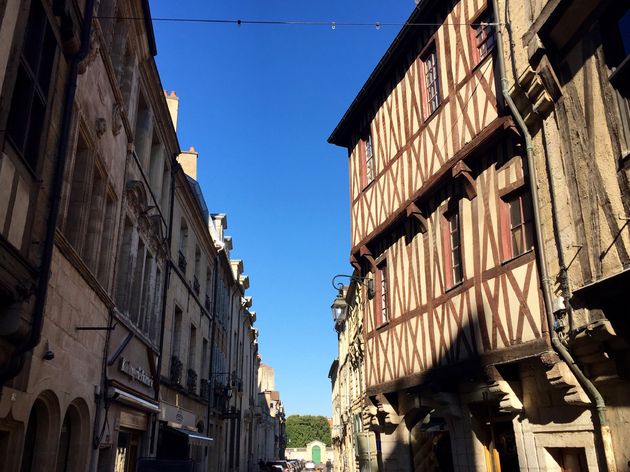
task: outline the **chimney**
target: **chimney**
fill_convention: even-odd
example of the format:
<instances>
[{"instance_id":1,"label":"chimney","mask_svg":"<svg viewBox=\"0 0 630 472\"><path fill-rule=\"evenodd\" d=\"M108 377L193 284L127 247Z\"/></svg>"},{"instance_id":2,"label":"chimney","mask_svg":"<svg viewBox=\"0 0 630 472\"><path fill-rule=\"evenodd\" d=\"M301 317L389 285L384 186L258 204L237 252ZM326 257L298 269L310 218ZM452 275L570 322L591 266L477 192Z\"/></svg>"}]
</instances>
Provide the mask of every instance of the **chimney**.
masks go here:
<instances>
[{"instance_id":1,"label":"chimney","mask_svg":"<svg viewBox=\"0 0 630 472\"><path fill-rule=\"evenodd\" d=\"M192 145L188 151L184 151L179 155L177 160L182 167L184 173L193 179L197 181L197 164L198 154L195 149Z\"/></svg>"},{"instance_id":2,"label":"chimney","mask_svg":"<svg viewBox=\"0 0 630 472\"><path fill-rule=\"evenodd\" d=\"M164 93L171 118L175 130L177 130L178 113L179 103L179 99L174 90L170 92L170 95L165 89Z\"/></svg>"}]
</instances>

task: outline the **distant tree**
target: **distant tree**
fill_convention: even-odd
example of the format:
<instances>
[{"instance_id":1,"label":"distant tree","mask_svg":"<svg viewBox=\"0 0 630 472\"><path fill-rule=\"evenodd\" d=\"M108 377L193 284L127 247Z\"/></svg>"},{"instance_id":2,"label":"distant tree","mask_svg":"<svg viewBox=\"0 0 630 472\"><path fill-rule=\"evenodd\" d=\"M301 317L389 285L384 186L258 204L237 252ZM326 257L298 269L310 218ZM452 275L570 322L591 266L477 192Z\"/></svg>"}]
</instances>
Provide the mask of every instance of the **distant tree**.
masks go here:
<instances>
[{"instance_id":1,"label":"distant tree","mask_svg":"<svg viewBox=\"0 0 630 472\"><path fill-rule=\"evenodd\" d=\"M298 448L305 447L307 443L316 440L323 442L327 446L331 446L331 432L327 418L323 416L299 415L292 415L287 417L286 422L286 430L288 441L288 447L293 448Z\"/></svg>"}]
</instances>

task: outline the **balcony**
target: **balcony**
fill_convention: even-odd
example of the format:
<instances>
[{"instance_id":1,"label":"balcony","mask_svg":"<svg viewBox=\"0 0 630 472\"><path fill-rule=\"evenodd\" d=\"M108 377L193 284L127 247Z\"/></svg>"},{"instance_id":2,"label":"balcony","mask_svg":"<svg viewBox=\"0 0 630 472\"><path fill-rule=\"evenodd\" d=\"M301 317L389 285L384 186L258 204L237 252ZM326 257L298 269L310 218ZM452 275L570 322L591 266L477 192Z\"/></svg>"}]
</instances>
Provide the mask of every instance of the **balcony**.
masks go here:
<instances>
[{"instance_id":1,"label":"balcony","mask_svg":"<svg viewBox=\"0 0 630 472\"><path fill-rule=\"evenodd\" d=\"M193 289L196 295L199 296L200 290L200 284L198 279L197 276L194 276L193 279Z\"/></svg>"},{"instance_id":2,"label":"balcony","mask_svg":"<svg viewBox=\"0 0 630 472\"><path fill-rule=\"evenodd\" d=\"M186 386L187 391L192 394L196 394L197 388L197 380L198 376L195 370L191 369L188 369L187 373Z\"/></svg>"},{"instance_id":3,"label":"balcony","mask_svg":"<svg viewBox=\"0 0 630 472\"><path fill-rule=\"evenodd\" d=\"M178 267L184 274L186 271L187 263L186 259L184 255L180 250L178 253Z\"/></svg>"},{"instance_id":4,"label":"balcony","mask_svg":"<svg viewBox=\"0 0 630 472\"><path fill-rule=\"evenodd\" d=\"M172 356L171 360L170 375L170 381L176 384L181 385L183 366L183 364L180 359L176 356Z\"/></svg>"}]
</instances>

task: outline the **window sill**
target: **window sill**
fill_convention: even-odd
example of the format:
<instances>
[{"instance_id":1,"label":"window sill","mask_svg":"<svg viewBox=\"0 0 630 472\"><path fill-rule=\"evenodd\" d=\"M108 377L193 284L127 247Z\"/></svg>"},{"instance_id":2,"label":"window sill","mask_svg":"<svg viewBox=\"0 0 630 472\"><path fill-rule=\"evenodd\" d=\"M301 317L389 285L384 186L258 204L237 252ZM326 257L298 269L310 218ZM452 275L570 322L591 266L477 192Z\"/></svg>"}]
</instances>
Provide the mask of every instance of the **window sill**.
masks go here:
<instances>
[{"instance_id":1,"label":"window sill","mask_svg":"<svg viewBox=\"0 0 630 472\"><path fill-rule=\"evenodd\" d=\"M496 49L494 46L493 48L482 57L478 59L476 64L471 68L471 74L473 74L483 66L489 59L490 58L494 58Z\"/></svg>"},{"instance_id":2,"label":"window sill","mask_svg":"<svg viewBox=\"0 0 630 472\"><path fill-rule=\"evenodd\" d=\"M440 96L440 101L436 109L429 114L424 118L424 123L425 127L428 126L429 122L440 112L443 107L445 103L445 102Z\"/></svg>"},{"instance_id":3,"label":"window sill","mask_svg":"<svg viewBox=\"0 0 630 472\"><path fill-rule=\"evenodd\" d=\"M501 265L501 266L505 266L509 264L534 252L534 248L533 247L528 250L524 252L514 256L510 256L509 258L502 260Z\"/></svg>"},{"instance_id":4,"label":"window sill","mask_svg":"<svg viewBox=\"0 0 630 472\"><path fill-rule=\"evenodd\" d=\"M365 192L373 186L376 180L376 178L373 178L373 179L362 187L361 193L363 193Z\"/></svg>"},{"instance_id":5,"label":"window sill","mask_svg":"<svg viewBox=\"0 0 630 472\"><path fill-rule=\"evenodd\" d=\"M390 323L389 320L382 323L375 328L375 331L380 332L378 331L383 331L389 324Z\"/></svg>"},{"instance_id":6,"label":"window sill","mask_svg":"<svg viewBox=\"0 0 630 472\"><path fill-rule=\"evenodd\" d=\"M453 292L456 292L457 290L458 289L464 285L464 283L465 279L463 277L462 280L451 286L445 289L445 294Z\"/></svg>"}]
</instances>

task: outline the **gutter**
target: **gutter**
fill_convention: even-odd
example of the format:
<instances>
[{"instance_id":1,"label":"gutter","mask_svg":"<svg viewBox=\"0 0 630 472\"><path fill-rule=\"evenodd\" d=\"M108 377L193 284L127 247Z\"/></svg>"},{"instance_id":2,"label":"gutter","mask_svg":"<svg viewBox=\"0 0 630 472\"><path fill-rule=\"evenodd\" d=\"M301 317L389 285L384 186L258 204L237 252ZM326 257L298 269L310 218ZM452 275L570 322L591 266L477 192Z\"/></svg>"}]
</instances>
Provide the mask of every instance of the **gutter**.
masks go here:
<instances>
[{"instance_id":1,"label":"gutter","mask_svg":"<svg viewBox=\"0 0 630 472\"><path fill-rule=\"evenodd\" d=\"M46 234L42 254L42 260L36 292L31 329L27 339L16 348L7 364L0 372L0 387L19 374L24 364L26 354L39 344L43 326L48 287L51 269L55 233L58 221L60 203L66 160L69 148L69 139L73 116L73 106L75 99L77 84L79 63L86 57L90 50L90 37L95 0L87 0L84 11L83 25L80 50L71 60L66 86L58 149L49 199L50 203L50 208L47 220ZM61 58L63 53L59 52Z\"/></svg>"},{"instance_id":2,"label":"gutter","mask_svg":"<svg viewBox=\"0 0 630 472\"><path fill-rule=\"evenodd\" d=\"M525 139L527 163L536 235L535 241L539 262L538 267L541 279L541 285L552 346L574 375L594 406L597 418L593 423L600 443L597 452L600 472L617 472L610 429L606 414L606 405L601 394L590 380L585 375L559 338L554 328L554 323L549 280L546 265L546 258L540 219L539 202L536 178L536 172L533 160L533 147L531 135L519 111L508 92L507 79L505 75L505 69L501 28L497 27L496 31L497 39L497 62L501 79L501 89L503 97ZM491 0L496 19L500 18L497 0ZM553 186L550 189L553 208L555 208ZM566 272L563 260L560 260L561 272ZM557 240L558 251L563 252ZM554 225L557 217L554 211Z\"/></svg>"}]
</instances>

